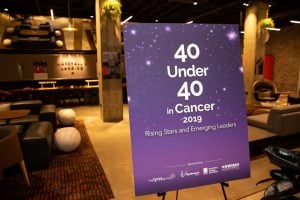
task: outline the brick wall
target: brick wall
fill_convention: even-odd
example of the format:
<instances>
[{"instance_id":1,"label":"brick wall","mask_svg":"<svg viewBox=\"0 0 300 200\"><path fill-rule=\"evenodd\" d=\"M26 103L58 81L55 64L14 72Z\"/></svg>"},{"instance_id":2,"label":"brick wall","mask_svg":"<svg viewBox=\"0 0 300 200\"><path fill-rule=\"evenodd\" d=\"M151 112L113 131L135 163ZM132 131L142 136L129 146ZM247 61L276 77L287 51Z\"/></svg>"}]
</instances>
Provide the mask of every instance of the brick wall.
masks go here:
<instances>
[{"instance_id":1,"label":"brick wall","mask_svg":"<svg viewBox=\"0 0 300 200\"><path fill-rule=\"evenodd\" d=\"M284 28L280 32L274 31L270 31L270 36L269 40L266 44L266 54L274 55L274 71L273 80L276 84L279 92L296 92L297 90L298 81L300 81L300 77L298 77L300 65L300 25L292 25L292 26Z\"/></svg>"}]
</instances>

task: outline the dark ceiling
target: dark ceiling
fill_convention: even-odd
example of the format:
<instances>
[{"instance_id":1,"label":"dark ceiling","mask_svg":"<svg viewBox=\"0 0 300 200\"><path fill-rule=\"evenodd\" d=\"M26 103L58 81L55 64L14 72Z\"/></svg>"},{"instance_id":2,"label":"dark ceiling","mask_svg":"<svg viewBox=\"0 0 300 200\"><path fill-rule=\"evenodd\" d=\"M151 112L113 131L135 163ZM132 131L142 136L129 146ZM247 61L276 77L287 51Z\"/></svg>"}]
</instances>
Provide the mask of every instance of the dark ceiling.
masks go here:
<instances>
[{"instance_id":1,"label":"dark ceiling","mask_svg":"<svg viewBox=\"0 0 300 200\"><path fill-rule=\"evenodd\" d=\"M178 23L183 23L192 20L196 23L226 23L243 24L245 8L243 3L248 1L236 0L197 0L198 5L194 6L193 3L194 0L122 0L122 20L123 20L132 15L133 17L131 21L138 22L155 22L155 20L159 20L159 22ZM8 13L15 14L42 15L50 15L49 13L50 8L54 9L55 15L68 17L68 0L1 0L0 8L2 13L5 7L9 9ZM273 5L270 8L269 16L273 18L276 27L280 28L284 26L290 25L289 19L300 20L300 4L299 0L264 0L263 2ZM70 6L70 16L80 18L88 18L92 15L95 15L95 0L69 0Z\"/></svg>"}]
</instances>

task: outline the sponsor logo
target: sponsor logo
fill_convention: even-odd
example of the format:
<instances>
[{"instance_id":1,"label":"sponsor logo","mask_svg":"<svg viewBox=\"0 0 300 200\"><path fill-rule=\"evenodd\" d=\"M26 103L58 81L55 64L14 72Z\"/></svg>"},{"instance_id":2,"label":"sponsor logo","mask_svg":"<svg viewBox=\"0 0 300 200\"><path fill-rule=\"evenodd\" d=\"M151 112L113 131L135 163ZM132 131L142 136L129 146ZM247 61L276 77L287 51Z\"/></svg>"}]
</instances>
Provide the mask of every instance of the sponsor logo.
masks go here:
<instances>
[{"instance_id":1,"label":"sponsor logo","mask_svg":"<svg viewBox=\"0 0 300 200\"><path fill-rule=\"evenodd\" d=\"M238 170L240 167L240 163L229 163L231 164L226 164L221 167L222 169L222 171L227 171Z\"/></svg>"},{"instance_id":2,"label":"sponsor logo","mask_svg":"<svg viewBox=\"0 0 300 200\"><path fill-rule=\"evenodd\" d=\"M203 168L203 174L205 175L218 173L218 167L211 167L207 168Z\"/></svg>"},{"instance_id":3,"label":"sponsor logo","mask_svg":"<svg viewBox=\"0 0 300 200\"><path fill-rule=\"evenodd\" d=\"M159 182L163 182L175 179L176 177L175 173L172 173L167 176L152 177L151 179L148 179L148 182L155 182L153 183Z\"/></svg>"},{"instance_id":4,"label":"sponsor logo","mask_svg":"<svg viewBox=\"0 0 300 200\"><path fill-rule=\"evenodd\" d=\"M198 171L191 172L187 171L181 171L180 176L182 178L192 176L199 176L200 174L200 172Z\"/></svg>"}]
</instances>

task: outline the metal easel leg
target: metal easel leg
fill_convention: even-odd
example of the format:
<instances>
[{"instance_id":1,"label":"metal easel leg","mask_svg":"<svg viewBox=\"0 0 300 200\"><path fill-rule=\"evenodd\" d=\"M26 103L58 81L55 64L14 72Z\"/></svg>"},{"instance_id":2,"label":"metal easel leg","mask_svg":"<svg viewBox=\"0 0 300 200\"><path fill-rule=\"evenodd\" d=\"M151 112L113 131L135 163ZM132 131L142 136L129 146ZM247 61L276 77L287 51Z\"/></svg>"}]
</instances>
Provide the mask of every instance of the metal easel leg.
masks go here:
<instances>
[{"instance_id":1,"label":"metal easel leg","mask_svg":"<svg viewBox=\"0 0 300 200\"><path fill-rule=\"evenodd\" d=\"M221 182L220 185L221 183L222 193L223 191L224 200L227 200L227 197L226 192L224 187L229 187L229 184L225 182Z\"/></svg>"},{"instance_id":2,"label":"metal easel leg","mask_svg":"<svg viewBox=\"0 0 300 200\"><path fill-rule=\"evenodd\" d=\"M162 193L157 193L157 195L158 197L162 197L162 200L165 200L166 192L160 192Z\"/></svg>"}]
</instances>

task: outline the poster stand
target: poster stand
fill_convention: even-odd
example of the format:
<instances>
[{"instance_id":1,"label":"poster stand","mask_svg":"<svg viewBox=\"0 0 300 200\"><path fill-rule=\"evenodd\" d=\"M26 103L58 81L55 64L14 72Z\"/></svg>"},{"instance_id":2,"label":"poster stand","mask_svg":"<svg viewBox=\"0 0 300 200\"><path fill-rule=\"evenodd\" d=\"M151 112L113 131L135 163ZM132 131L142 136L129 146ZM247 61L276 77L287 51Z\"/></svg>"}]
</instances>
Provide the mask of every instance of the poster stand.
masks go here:
<instances>
[{"instance_id":1,"label":"poster stand","mask_svg":"<svg viewBox=\"0 0 300 200\"><path fill-rule=\"evenodd\" d=\"M166 192L161 192L163 193L157 193L158 198L159 197L162 196L162 200L165 200ZM178 194L179 190L176 190L176 200L178 200Z\"/></svg>"},{"instance_id":2,"label":"poster stand","mask_svg":"<svg viewBox=\"0 0 300 200\"><path fill-rule=\"evenodd\" d=\"M220 184L221 186L224 198L224 200L227 200L227 197L226 192L224 187L229 187L229 184L226 182L221 182Z\"/></svg>"},{"instance_id":3,"label":"poster stand","mask_svg":"<svg viewBox=\"0 0 300 200\"><path fill-rule=\"evenodd\" d=\"M158 192L157 195L158 197L162 197L162 200L165 200L166 192Z\"/></svg>"},{"instance_id":4,"label":"poster stand","mask_svg":"<svg viewBox=\"0 0 300 200\"><path fill-rule=\"evenodd\" d=\"M227 196L226 194L225 187L229 187L229 184L226 182L221 182L220 184L222 189L223 197L224 195L224 200L227 200ZM167 193L165 192L158 192L157 195L158 197L162 197L162 200L165 200L165 197ZM176 200L178 200L178 194L179 190L176 190Z\"/></svg>"}]
</instances>

